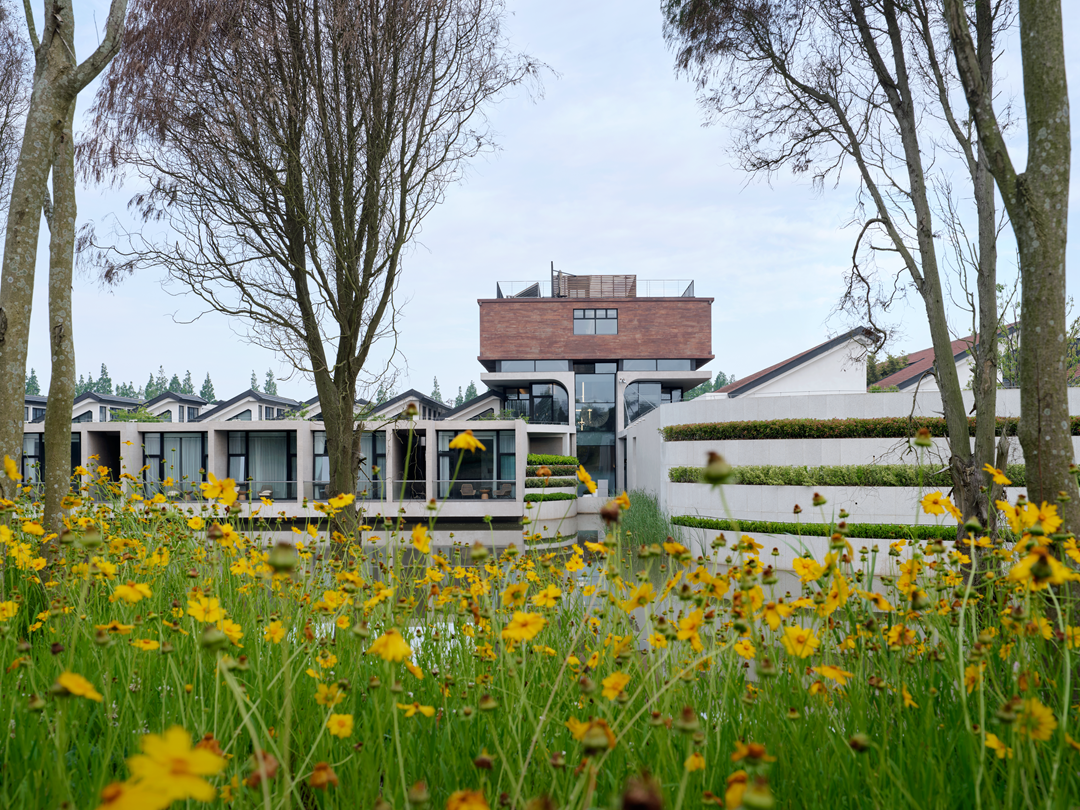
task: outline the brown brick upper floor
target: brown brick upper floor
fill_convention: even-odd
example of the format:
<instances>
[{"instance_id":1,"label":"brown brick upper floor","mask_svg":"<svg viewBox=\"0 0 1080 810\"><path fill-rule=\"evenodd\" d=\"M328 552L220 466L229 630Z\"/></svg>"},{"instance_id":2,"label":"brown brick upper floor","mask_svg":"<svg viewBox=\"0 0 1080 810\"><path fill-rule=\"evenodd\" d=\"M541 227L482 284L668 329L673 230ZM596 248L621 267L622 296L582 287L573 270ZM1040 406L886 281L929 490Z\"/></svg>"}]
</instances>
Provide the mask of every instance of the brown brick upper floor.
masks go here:
<instances>
[{"instance_id":1,"label":"brown brick upper floor","mask_svg":"<svg viewBox=\"0 0 1080 810\"><path fill-rule=\"evenodd\" d=\"M579 361L629 359L692 359L698 367L713 359L711 343L711 306L714 299L689 297L645 298L518 298L480 299L480 353L477 359L490 371L495 370L495 362L501 360L533 360L542 359Z\"/></svg>"}]
</instances>

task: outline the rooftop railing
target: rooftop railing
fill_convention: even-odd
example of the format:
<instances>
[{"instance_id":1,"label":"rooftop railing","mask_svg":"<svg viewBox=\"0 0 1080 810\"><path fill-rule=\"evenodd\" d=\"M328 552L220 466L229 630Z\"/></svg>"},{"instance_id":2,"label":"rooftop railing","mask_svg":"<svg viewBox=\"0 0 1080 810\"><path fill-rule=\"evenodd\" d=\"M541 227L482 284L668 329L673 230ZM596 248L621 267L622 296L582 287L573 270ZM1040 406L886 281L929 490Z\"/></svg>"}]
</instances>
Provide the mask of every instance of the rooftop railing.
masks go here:
<instances>
[{"instance_id":1,"label":"rooftop railing","mask_svg":"<svg viewBox=\"0 0 1080 810\"><path fill-rule=\"evenodd\" d=\"M553 283L549 281L498 281L496 298L562 298L568 299L658 297L695 297L694 281L682 279L637 279L633 276L576 276L559 280L556 284L558 288L553 296Z\"/></svg>"}]
</instances>

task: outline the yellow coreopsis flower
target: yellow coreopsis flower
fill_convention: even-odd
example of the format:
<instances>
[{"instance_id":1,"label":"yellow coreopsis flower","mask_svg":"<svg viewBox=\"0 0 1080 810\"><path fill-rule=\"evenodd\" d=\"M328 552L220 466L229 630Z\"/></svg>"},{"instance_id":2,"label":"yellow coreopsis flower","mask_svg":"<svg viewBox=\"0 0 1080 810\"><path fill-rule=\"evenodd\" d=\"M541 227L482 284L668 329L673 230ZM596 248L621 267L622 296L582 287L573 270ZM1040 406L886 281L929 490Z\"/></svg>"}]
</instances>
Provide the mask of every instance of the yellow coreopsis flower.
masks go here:
<instances>
[{"instance_id":1,"label":"yellow coreopsis flower","mask_svg":"<svg viewBox=\"0 0 1080 810\"><path fill-rule=\"evenodd\" d=\"M327 721L326 726L331 735L344 739L352 736L354 723L352 714L331 714Z\"/></svg>"},{"instance_id":2,"label":"yellow coreopsis flower","mask_svg":"<svg viewBox=\"0 0 1080 810\"><path fill-rule=\"evenodd\" d=\"M419 713L428 718L433 717L436 711L434 707L422 705L417 702L410 704L404 704L398 703L397 708L405 712L405 717L410 718Z\"/></svg>"},{"instance_id":3,"label":"yellow coreopsis flower","mask_svg":"<svg viewBox=\"0 0 1080 810\"><path fill-rule=\"evenodd\" d=\"M220 480L212 473L207 473L208 481L199 485L203 495L207 500L217 499L227 506L231 507L237 499L238 495L234 480L230 478Z\"/></svg>"},{"instance_id":4,"label":"yellow coreopsis flower","mask_svg":"<svg viewBox=\"0 0 1080 810\"><path fill-rule=\"evenodd\" d=\"M1012 481L1006 477L1003 471L994 467L988 463L985 463L983 470L990 475L995 483L1006 486L1011 485Z\"/></svg>"},{"instance_id":5,"label":"yellow coreopsis flower","mask_svg":"<svg viewBox=\"0 0 1080 810\"><path fill-rule=\"evenodd\" d=\"M655 589L652 583L646 582L640 585L632 591L628 599L622 601L621 606L624 611L628 613L637 608L642 607L650 603L655 597Z\"/></svg>"},{"instance_id":6,"label":"yellow coreopsis flower","mask_svg":"<svg viewBox=\"0 0 1080 810\"><path fill-rule=\"evenodd\" d=\"M188 519L186 523L189 528L194 531L200 531L205 528L205 522L203 518L197 515Z\"/></svg>"},{"instance_id":7,"label":"yellow coreopsis flower","mask_svg":"<svg viewBox=\"0 0 1080 810\"><path fill-rule=\"evenodd\" d=\"M848 680L854 676L854 674L834 666L828 665L823 665L812 668L813 671L822 676L834 681L841 686L845 686Z\"/></svg>"},{"instance_id":8,"label":"yellow coreopsis flower","mask_svg":"<svg viewBox=\"0 0 1080 810\"><path fill-rule=\"evenodd\" d=\"M756 654L756 650L751 640L747 638L742 638L733 645L734 652L743 658L748 660L754 658Z\"/></svg>"},{"instance_id":9,"label":"yellow coreopsis flower","mask_svg":"<svg viewBox=\"0 0 1080 810\"><path fill-rule=\"evenodd\" d=\"M152 593L148 585L129 581L126 584L117 586L109 600L114 602L120 598L129 604L134 604L140 601L144 598L150 598Z\"/></svg>"},{"instance_id":10,"label":"yellow coreopsis flower","mask_svg":"<svg viewBox=\"0 0 1080 810\"><path fill-rule=\"evenodd\" d=\"M590 475L583 466L579 465L577 475L578 480L586 487L590 494L595 494L597 487Z\"/></svg>"},{"instance_id":11,"label":"yellow coreopsis flower","mask_svg":"<svg viewBox=\"0 0 1080 810\"><path fill-rule=\"evenodd\" d=\"M993 751L998 759L1010 758L1009 759L1013 758L1013 750L1002 742L994 733L987 733L985 742L985 746Z\"/></svg>"},{"instance_id":12,"label":"yellow coreopsis flower","mask_svg":"<svg viewBox=\"0 0 1080 810\"><path fill-rule=\"evenodd\" d=\"M264 639L278 645L284 639L286 632L282 622L278 621L271 621L264 629Z\"/></svg>"},{"instance_id":13,"label":"yellow coreopsis flower","mask_svg":"<svg viewBox=\"0 0 1080 810\"><path fill-rule=\"evenodd\" d=\"M546 588L541 591L534 596L531 601L539 607L552 607L556 605L558 600L562 595L562 591L553 584L549 584Z\"/></svg>"},{"instance_id":14,"label":"yellow coreopsis flower","mask_svg":"<svg viewBox=\"0 0 1080 810\"><path fill-rule=\"evenodd\" d=\"M779 602L768 602L764 607L761 616L767 623L772 630L778 630L784 619L788 618L792 612L792 608L781 601Z\"/></svg>"},{"instance_id":15,"label":"yellow coreopsis flower","mask_svg":"<svg viewBox=\"0 0 1080 810\"><path fill-rule=\"evenodd\" d=\"M449 449L460 450L464 450L469 452L473 452L477 450L485 451L486 447L476 438L471 430L465 430L453 439L449 444Z\"/></svg>"},{"instance_id":16,"label":"yellow coreopsis flower","mask_svg":"<svg viewBox=\"0 0 1080 810\"><path fill-rule=\"evenodd\" d=\"M525 601L525 594L528 588L528 583L519 582L510 585L502 592L501 598L503 607L519 607L523 605Z\"/></svg>"},{"instance_id":17,"label":"yellow coreopsis flower","mask_svg":"<svg viewBox=\"0 0 1080 810\"><path fill-rule=\"evenodd\" d=\"M630 681L630 676L621 672L615 672L602 680L602 695L610 700L615 700Z\"/></svg>"},{"instance_id":18,"label":"yellow coreopsis flower","mask_svg":"<svg viewBox=\"0 0 1080 810\"><path fill-rule=\"evenodd\" d=\"M796 625L784 628L784 633L781 637L781 641L788 653L793 656L801 658L809 657L816 649L821 644L811 629Z\"/></svg>"},{"instance_id":19,"label":"yellow coreopsis flower","mask_svg":"<svg viewBox=\"0 0 1080 810\"><path fill-rule=\"evenodd\" d=\"M0 602L0 621L5 621L15 617L17 615L19 608L19 603L12 601Z\"/></svg>"},{"instance_id":20,"label":"yellow coreopsis flower","mask_svg":"<svg viewBox=\"0 0 1080 810\"><path fill-rule=\"evenodd\" d=\"M500 636L504 639L514 641L531 641L546 625L548 620L539 614L515 611L511 620L503 629Z\"/></svg>"},{"instance_id":21,"label":"yellow coreopsis flower","mask_svg":"<svg viewBox=\"0 0 1080 810\"><path fill-rule=\"evenodd\" d=\"M335 706L344 700L345 696L336 682L328 685L321 682L317 684L317 690L315 699L317 704L330 707Z\"/></svg>"},{"instance_id":22,"label":"yellow coreopsis flower","mask_svg":"<svg viewBox=\"0 0 1080 810\"><path fill-rule=\"evenodd\" d=\"M412 651L397 629L391 628L374 641L368 650L368 654L374 654L390 662L400 662L412 656Z\"/></svg>"},{"instance_id":23,"label":"yellow coreopsis flower","mask_svg":"<svg viewBox=\"0 0 1080 810\"><path fill-rule=\"evenodd\" d=\"M353 503L355 499L355 495L351 493L345 493L334 496L328 500L328 505L335 510L339 510Z\"/></svg>"},{"instance_id":24,"label":"yellow coreopsis flower","mask_svg":"<svg viewBox=\"0 0 1080 810\"><path fill-rule=\"evenodd\" d=\"M1018 733L1031 739L1045 742L1049 740L1058 723L1051 709L1044 705L1036 698L1030 698L1023 701L1022 709L1017 719L1016 726Z\"/></svg>"},{"instance_id":25,"label":"yellow coreopsis flower","mask_svg":"<svg viewBox=\"0 0 1080 810\"><path fill-rule=\"evenodd\" d=\"M1080 575L1071 570L1052 555L1047 547L1039 545L1033 545L1029 550L1028 554L1010 570L1008 577L1010 581L1026 583L1035 590L1041 590L1050 585L1061 585L1068 581L1080 579Z\"/></svg>"},{"instance_id":26,"label":"yellow coreopsis flower","mask_svg":"<svg viewBox=\"0 0 1080 810\"><path fill-rule=\"evenodd\" d=\"M142 754L132 756L128 761L129 767L136 782L153 787L160 797L167 800L166 804L191 798L203 802L210 802L215 796L215 790L204 777L218 774L225 768L226 760L206 747L192 747L190 734L180 726L173 726L162 735L148 734L141 739Z\"/></svg>"},{"instance_id":27,"label":"yellow coreopsis flower","mask_svg":"<svg viewBox=\"0 0 1080 810\"><path fill-rule=\"evenodd\" d=\"M224 615L224 613L220 606L219 600L215 598L209 598L200 594L193 600L188 600L188 606L187 613L198 621L206 623L211 623L219 621Z\"/></svg>"},{"instance_id":28,"label":"yellow coreopsis flower","mask_svg":"<svg viewBox=\"0 0 1080 810\"><path fill-rule=\"evenodd\" d=\"M66 671L57 678L56 685L60 694L83 697L99 703L103 701L103 697L86 678L75 673Z\"/></svg>"},{"instance_id":29,"label":"yellow coreopsis flower","mask_svg":"<svg viewBox=\"0 0 1080 810\"><path fill-rule=\"evenodd\" d=\"M143 651L153 651L160 648L160 644L158 641L150 639L135 639L130 644L132 646Z\"/></svg>"},{"instance_id":30,"label":"yellow coreopsis flower","mask_svg":"<svg viewBox=\"0 0 1080 810\"><path fill-rule=\"evenodd\" d=\"M428 536L426 527L420 524L416 524L412 531L412 543L415 548L424 554L430 554L430 537Z\"/></svg>"},{"instance_id":31,"label":"yellow coreopsis flower","mask_svg":"<svg viewBox=\"0 0 1080 810\"><path fill-rule=\"evenodd\" d=\"M4 470L7 477L14 481L22 480L23 476L19 471L18 464L9 456L5 455L4 460Z\"/></svg>"},{"instance_id":32,"label":"yellow coreopsis flower","mask_svg":"<svg viewBox=\"0 0 1080 810\"><path fill-rule=\"evenodd\" d=\"M452 793L448 799L446 805L446 810L489 810L489 806L482 791L460 790Z\"/></svg>"},{"instance_id":33,"label":"yellow coreopsis flower","mask_svg":"<svg viewBox=\"0 0 1080 810\"><path fill-rule=\"evenodd\" d=\"M700 752L694 752L685 760L684 765L686 772L692 772L705 769L705 760L703 756Z\"/></svg>"}]
</instances>

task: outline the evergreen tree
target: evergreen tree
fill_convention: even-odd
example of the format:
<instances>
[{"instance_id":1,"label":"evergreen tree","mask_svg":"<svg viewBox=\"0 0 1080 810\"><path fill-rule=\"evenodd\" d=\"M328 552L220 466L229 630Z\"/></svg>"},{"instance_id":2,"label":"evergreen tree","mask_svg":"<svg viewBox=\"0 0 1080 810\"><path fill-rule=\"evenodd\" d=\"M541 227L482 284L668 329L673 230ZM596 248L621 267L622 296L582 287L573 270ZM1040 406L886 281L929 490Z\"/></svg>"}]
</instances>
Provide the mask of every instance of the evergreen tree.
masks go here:
<instances>
[{"instance_id":1,"label":"evergreen tree","mask_svg":"<svg viewBox=\"0 0 1080 810\"><path fill-rule=\"evenodd\" d=\"M76 384L75 391L76 396L80 395L85 392L86 386L84 375L80 374L79 378Z\"/></svg>"},{"instance_id":2,"label":"evergreen tree","mask_svg":"<svg viewBox=\"0 0 1080 810\"><path fill-rule=\"evenodd\" d=\"M433 381L433 388L431 394L430 393L431 398L439 402L442 402L442 397L439 385L436 376Z\"/></svg>"},{"instance_id":3,"label":"evergreen tree","mask_svg":"<svg viewBox=\"0 0 1080 810\"><path fill-rule=\"evenodd\" d=\"M271 369L268 369L264 379L264 393L276 396L278 393L275 377Z\"/></svg>"},{"instance_id":4,"label":"evergreen tree","mask_svg":"<svg viewBox=\"0 0 1080 810\"><path fill-rule=\"evenodd\" d=\"M167 391L174 393L181 393L182 384L177 374L174 373L167 384Z\"/></svg>"},{"instance_id":5,"label":"evergreen tree","mask_svg":"<svg viewBox=\"0 0 1080 810\"><path fill-rule=\"evenodd\" d=\"M454 401L454 407L460 407L464 402L464 397L462 392L462 388L459 384L459 390L457 395Z\"/></svg>"},{"instance_id":6,"label":"evergreen tree","mask_svg":"<svg viewBox=\"0 0 1080 810\"><path fill-rule=\"evenodd\" d=\"M190 370L187 370L184 378L181 384L179 393L190 395L194 395L195 392Z\"/></svg>"},{"instance_id":7,"label":"evergreen tree","mask_svg":"<svg viewBox=\"0 0 1080 810\"><path fill-rule=\"evenodd\" d=\"M260 389L258 379L256 374L253 369L251 373L250 385L250 389L255 392L260 392Z\"/></svg>"},{"instance_id":8,"label":"evergreen tree","mask_svg":"<svg viewBox=\"0 0 1080 810\"><path fill-rule=\"evenodd\" d=\"M712 386L711 390L715 391L728 385L735 382L734 375L730 376L721 371L720 370L717 374Z\"/></svg>"},{"instance_id":9,"label":"evergreen tree","mask_svg":"<svg viewBox=\"0 0 1080 810\"><path fill-rule=\"evenodd\" d=\"M210 377L209 373L208 372L198 395L208 402L212 402L216 401L216 397L213 384Z\"/></svg>"},{"instance_id":10,"label":"evergreen tree","mask_svg":"<svg viewBox=\"0 0 1080 810\"><path fill-rule=\"evenodd\" d=\"M115 394L122 397L135 399L140 398L136 389L132 382L118 384L115 389Z\"/></svg>"},{"instance_id":11,"label":"evergreen tree","mask_svg":"<svg viewBox=\"0 0 1080 810\"><path fill-rule=\"evenodd\" d=\"M159 366L159 370L157 375L154 380L155 388L154 396L157 396L168 391L169 389L168 379L164 371L163 366Z\"/></svg>"},{"instance_id":12,"label":"evergreen tree","mask_svg":"<svg viewBox=\"0 0 1080 810\"><path fill-rule=\"evenodd\" d=\"M144 388L144 396L146 400L153 399L158 393L156 383L152 371Z\"/></svg>"},{"instance_id":13,"label":"evergreen tree","mask_svg":"<svg viewBox=\"0 0 1080 810\"><path fill-rule=\"evenodd\" d=\"M99 377L93 389L96 393L107 395L113 395L113 382L110 377L105 363L102 362Z\"/></svg>"},{"instance_id":14,"label":"evergreen tree","mask_svg":"<svg viewBox=\"0 0 1080 810\"><path fill-rule=\"evenodd\" d=\"M40 396L41 392L40 384L34 368L32 368L29 377L27 377L25 387L25 392L27 395Z\"/></svg>"},{"instance_id":15,"label":"evergreen tree","mask_svg":"<svg viewBox=\"0 0 1080 810\"><path fill-rule=\"evenodd\" d=\"M95 392L96 386L96 382L93 377L92 373L88 373L86 380L81 391L79 391L77 387L77 393Z\"/></svg>"},{"instance_id":16,"label":"evergreen tree","mask_svg":"<svg viewBox=\"0 0 1080 810\"><path fill-rule=\"evenodd\" d=\"M478 396L478 394L474 380L470 382L464 393L464 401L470 401Z\"/></svg>"}]
</instances>

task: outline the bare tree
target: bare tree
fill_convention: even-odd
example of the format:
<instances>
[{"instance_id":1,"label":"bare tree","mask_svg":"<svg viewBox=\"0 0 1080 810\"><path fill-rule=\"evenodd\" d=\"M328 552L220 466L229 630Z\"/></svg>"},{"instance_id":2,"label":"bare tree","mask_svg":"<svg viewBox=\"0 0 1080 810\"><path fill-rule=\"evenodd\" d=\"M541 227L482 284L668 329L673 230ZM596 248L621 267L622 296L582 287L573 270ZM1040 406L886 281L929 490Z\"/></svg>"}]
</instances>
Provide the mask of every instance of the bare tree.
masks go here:
<instances>
[{"instance_id":1,"label":"bare tree","mask_svg":"<svg viewBox=\"0 0 1080 810\"><path fill-rule=\"evenodd\" d=\"M26 42L20 34L21 25L18 18L7 3L0 0L0 215L7 210L11 183L17 162L22 137L23 123L29 100L30 59L31 55Z\"/></svg>"},{"instance_id":2,"label":"bare tree","mask_svg":"<svg viewBox=\"0 0 1080 810\"><path fill-rule=\"evenodd\" d=\"M70 404L73 398L75 366L71 323L71 285L76 214L72 123L77 96L106 66L119 47L127 0L112 0L104 35L95 51L82 63L76 62L74 46L74 17L71 0L50 0L44 4L43 31L39 41L29 0L24 1L26 20L35 57L34 79L9 207L0 291L0 417L0 452L16 458L22 453L24 379L38 240L43 209L50 226L50 341L52 364L45 428L45 519L52 530L60 528L61 502L68 489L70 470ZM12 481L2 483L5 494L11 495ZM53 198L47 193L50 173L53 181Z\"/></svg>"},{"instance_id":3,"label":"bare tree","mask_svg":"<svg viewBox=\"0 0 1080 810\"><path fill-rule=\"evenodd\" d=\"M505 10L500 0L167 0L136 0L125 50L109 72L93 108L92 138L84 147L100 174L135 172L150 186L131 200L146 223L164 222L173 233L159 242L129 234L122 249L99 253L107 279L140 267L163 267L216 311L246 322L252 342L285 353L296 368L313 376L326 426L331 494L355 492L360 430L354 419L358 378L369 371L372 349L382 337L394 337L394 294L406 249L422 221L462 173L468 160L493 147L483 110L510 87L537 78L539 63L509 51L501 30Z\"/></svg>"},{"instance_id":4,"label":"bare tree","mask_svg":"<svg viewBox=\"0 0 1080 810\"><path fill-rule=\"evenodd\" d=\"M978 129L979 139L1016 234L1021 266L1020 360L1021 415L1019 435L1024 454L1029 497L1037 503L1060 499L1066 529L1080 532L1080 492L1069 468L1074 458L1069 416L1065 370L1069 348L1066 295L1066 249L1071 149L1071 135L1064 44L1060 2L1019 0L1020 36L1028 143L1026 171L1017 171L1008 150L994 106L992 87L981 74L979 55L964 4L956 0L944 0L957 66ZM976 30L980 14L986 14L989 0L975 0Z\"/></svg>"},{"instance_id":5,"label":"bare tree","mask_svg":"<svg viewBox=\"0 0 1080 810\"><path fill-rule=\"evenodd\" d=\"M860 225L843 307L869 321L884 340L889 330L875 320L893 303L898 291L912 287L923 301L937 362L936 371L947 427L954 491L963 514L986 523L992 520L984 463L1005 463L994 455L997 370L996 229L994 198L984 159L965 110L954 110L955 78L950 68L947 29L938 0L839 0L828 4L806 0L669 0L665 5L666 35L676 49L676 69L694 76L702 93L702 103L713 117L733 125L735 154L746 170L767 175L786 167L810 175L819 187L853 168L861 182L857 219ZM935 242L937 228L928 167L951 154L967 171L978 224L978 241L974 247L977 295L970 300L977 313L975 406L978 414L974 452L970 444L968 415L955 366L942 277L945 263ZM978 68L991 86L994 36L1007 20L1007 8L1000 1L980 27ZM891 257L901 269L893 280L882 282L864 259L866 239L872 255Z\"/></svg>"}]
</instances>

